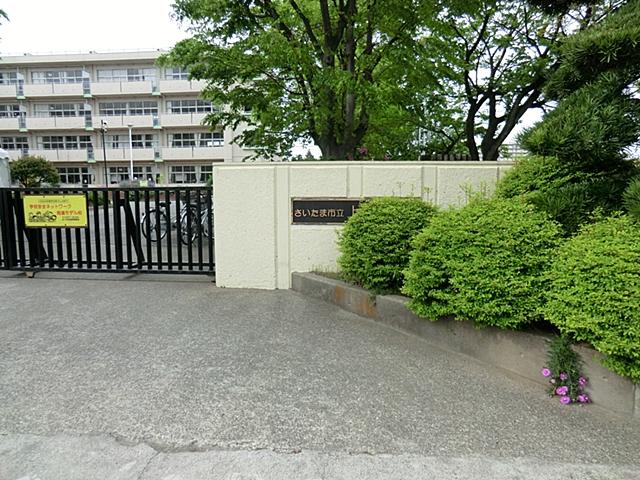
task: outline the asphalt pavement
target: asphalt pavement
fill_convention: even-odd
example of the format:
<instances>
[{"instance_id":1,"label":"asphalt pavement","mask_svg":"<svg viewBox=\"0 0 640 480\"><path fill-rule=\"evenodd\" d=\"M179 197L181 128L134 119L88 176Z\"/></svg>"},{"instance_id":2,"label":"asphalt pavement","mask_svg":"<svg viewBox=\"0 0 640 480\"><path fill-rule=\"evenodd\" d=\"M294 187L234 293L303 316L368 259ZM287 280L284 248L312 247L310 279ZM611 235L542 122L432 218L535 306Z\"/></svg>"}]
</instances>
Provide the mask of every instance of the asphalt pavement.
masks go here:
<instances>
[{"instance_id":1,"label":"asphalt pavement","mask_svg":"<svg viewBox=\"0 0 640 480\"><path fill-rule=\"evenodd\" d=\"M38 273L33 280L16 273L2 273L0 279L0 479L22 480L77 479L306 479L521 479L640 479L640 423L590 406L565 406L546 396L544 388L436 347L427 342L290 291L218 289L205 278L170 279L137 275L79 275Z\"/></svg>"}]
</instances>

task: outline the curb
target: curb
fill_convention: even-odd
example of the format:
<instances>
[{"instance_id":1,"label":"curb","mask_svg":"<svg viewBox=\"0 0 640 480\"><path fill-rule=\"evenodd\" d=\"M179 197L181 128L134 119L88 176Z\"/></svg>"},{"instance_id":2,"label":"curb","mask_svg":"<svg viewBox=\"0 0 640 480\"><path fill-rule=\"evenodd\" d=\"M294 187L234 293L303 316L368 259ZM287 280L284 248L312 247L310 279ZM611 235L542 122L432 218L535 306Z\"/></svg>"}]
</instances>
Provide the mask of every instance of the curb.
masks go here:
<instances>
[{"instance_id":1,"label":"curb","mask_svg":"<svg viewBox=\"0 0 640 480\"><path fill-rule=\"evenodd\" d=\"M534 333L503 330L492 327L477 329L471 323L445 319L435 322L428 321L417 316L406 307L409 298L397 295L374 295L363 289L341 281L310 273L294 273L292 275L292 290L336 305L346 310L421 337L440 348L469 356L481 362L512 373L544 386L549 386L539 372L546 363L547 347L550 336ZM588 393L595 403L606 410L616 414L640 419L640 387L600 365L601 354L592 349L578 345L576 349L584 361L584 373L589 379Z\"/></svg>"}]
</instances>

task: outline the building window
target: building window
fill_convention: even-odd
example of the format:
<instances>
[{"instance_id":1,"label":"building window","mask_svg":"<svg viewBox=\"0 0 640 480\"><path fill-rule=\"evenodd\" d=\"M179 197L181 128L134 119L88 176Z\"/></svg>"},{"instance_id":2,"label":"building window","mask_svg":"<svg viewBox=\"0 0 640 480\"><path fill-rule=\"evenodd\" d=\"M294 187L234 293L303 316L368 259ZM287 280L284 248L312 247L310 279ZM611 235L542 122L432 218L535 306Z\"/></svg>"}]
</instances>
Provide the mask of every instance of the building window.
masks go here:
<instances>
[{"instance_id":1,"label":"building window","mask_svg":"<svg viewBox=\"0 0 640 480\"><path fill-rule=\"evenodd\" d=\"M174 68L166 68L165 71L165 78L169 80L188 80L188 73L187 71L180 68Z\"/></svg>"},{"instance_id":2,"label":"building window","mask_svg":"<svg viewBox=\"0 0 640 480\"><path fill-rule=\"evenodd\" d=\"M106 142L106 147L112 149L118 149L125 148L128 144L128 139L126 139L121 135L108 135L105 140Z\"/></svg>"},{"instance_id":3,"label":"building window","mask_svg":"<svg viewBox=\"0 0 640 480\"><path fill-rule=\"evenodd\" d=\"M58 70L54 71L40 71L32 72L32 82L35 84L59 84L82 83L83 78L83 74L82 70Z\"/></svg>"},{"instance_id":4,"label":"building window","mask_svg":"<svg viewBox=\"0 0 640 480\"><path fill-rule=\"evenodd\" d=\"M11 118L15 117L20 116L20 104L0 104L0 118Z\"/></svg>"},{"instance_id":5,"label":"building window","mask_svg":"<svg viewBox=\"0 0 640 480\"><path fill-rule=\"evenodd\" d=\"M213 170L213 166L211 165L201 165L203 166L199 166L199 183L206 183L212 175Z\"/></svg>"},{"instance_id":6,"label":"building window","mask_svg":"<svg viewBox=\"0 0 640 480\"><path fill-rule=\"evenodd\" d=\"M78 136L48 136L38 137L38 148L45 150L54 150L59 149L72 150L87 149L92 147L91 138L89 135L82 135Z\"/></svg>"},{"instance_id":7,"label":"building window","mask_svg":"<svg viewBox=\"0 0 640 480\"><path fill-rule=\"evenodd\" d=\"M192 165L172 165L170 172L170 182L178 184L189 183L197 183L197 179L196 166Z\"/></svg>"},{"instance_id":8,"label":"building window","mask_svg":"<svg viewBox=\"0 0 640 480\"><path fill-rule=\"evenodd\" d=\"M129 180L129 171L128 167L109 167L109 184L117 184L121 182Z\"/></svg>"},{"instance_id":9,"label":"building window","mask_svg":"<svg viewBox=\"0 0 640 480\"><path fill-rule=\"evenodd\" d=\"M157 115L158 111L158 106L157 102L149 101L139 101L135 102L129 102L129 115Z\"/></svg>"},{"instance_id":10,"label":"building window","mask_svg":"<svg viewBox=\"0 0 640 480\"><path fill-rule=\"evenodd\" d=\"M169 134L169 145L175 148L196 147L203 147L222 146L224 142L223 139L223 132L217 132L182 133Z\"/></svg>"},{"instance_id":11,"label":"building window","mask_svg":"<svg viewBox=\"0 0 640 480\"><path fill-rule=\"evenodd\" d=\"M132 146L134 149L139 148L154 148L156 141L155 143L154 135L150 134L132 134L131 139L132 137Z\"/></svg>"},{"instance_id":12,"label":"building window","mask_svg":"<svg viewBox=\"0 0 640 480\"><path fill-rule=\"evenodd\" d=\"M223 146L224 142L223 137L223 132L219 131L215 132L204 132L198 134L198 144L200 147L204 147Z\"/></svg>"},{"instance_id":13,"label":"building window","mask_svg":"<svg viewBox=\"0 0 640 480\"><path fill-rule=\"evenodd\" d=\"M92 114L90 110L85 110L86 106L82 104L62 103L60 104L34 104L34 115L37 117L83 117L88 114Z\"/></svg>"},{"instance_id":14,"label":"building window","mask_svg":"<svg viewBox=\"0 0 640 480\"><path fill-rule=\"evenodd\" d=\"M57 167L60 177L60 184L89 184L93 183L92 175L88 172L88 168L84 167Z\"/></svg>"},{"instance_id":15,"label":"building window","mask_svg":"<svg viewBox=\"0 0 640 480\"><path fill-rule=\"evenodd\" d=\"M28 141L27 137L0 137L1 148L7 150L19 150L24 151L28 150L29 146L28 145Z\"/></svg>"},{"instance_id":16,"label":"building window","mask_svg":"<svg viewBox=\"0 0 640 480\"><path fill-rule=\"evenodd\" d=\"M182 100L175 100L167 101L167 108L168 112L176 114L197 113L208 113L216 110L209 101L197 99L184 99Z\"/></svg>"},{"instance_id":17,"label":"building window","mask_svg":"<svg viewBox=\"0 0 640 480\"><path fill-rule=\"evenodd\" d=\"M107 103L99 103L99 114L102 116L106 116L127 115L127 102L109 102Z\"/></svg>"},{"instance_id":18,"label":"building window","mask_svg":"<svg viewBox=\"0 0 640 480\"><path fill-rule=\"evenodd\" d=\"M154 176L151 166L133 166L133 172L134 178L140 180L153 180Z\"/></svg>"},{"instance_id":19,"label":"building window","mask_svg":"<svg viewBox=\"0 0 640 480\"><path fill-rule=\"evenodd\" d=\"M180 184L184 183L193 184L205 184L212 174L213 169L213 165L171 165L170 170L170 183L175 183Z\"/></svg>"},{"instance_id":20,"label":"building window","mask_svg":"<svg viewBox=\"0 0 640 480\"><path fill-rule=\"evenodd\" d=\"M128 68L126 69L104 69L98 70L98 74L97 76L98 82L123 82L146 81L156 81L156 68Z\"/></svg>"},{"instance_id":21,"label":"building window","mask_svg":"<svg viewBox=\"0 0 640 480\"><path fill-rule=\"evenodd\" d=\"M158 103L154 101L134 101L132 102L107 102L99 104L99 114L103 116L114 116L129 115L133 116L144 115L158 115Z\"/></svg>"},{"instance_id":22,"label":"building window","mask_svg":"<svg viewBox=\"0 0 640 480\"><path fill-rule=\"evenodd\" d=\"M196 133L177 133L175 134L169 134L169 143L171 147L182 148L188 147L192 147L196 146Z\"/></svg>"},{"instance_id":23,"label":"building window","mask_svg":"<svg viewBox=\"0 0 640 480\"><path fill-rule=\"evenodd\" d=\"M9 85L14 85L18 83L18 76L17 72L0 72L0 84Z\"/></svg>"},{"instance_id":24,"label":"building window","mask_svg":"<svg viewBox=\"0 0 640 480\"><path fill-rule=\"evenodd\" d=\"M157 143L153 134L132 134L131 138L131 142L133 149L142 148L153 148ZM129 138L128 133L124 135L107 135L106 140L107 148L114 149L129 149Z\"/></svg>"}]
</instances>

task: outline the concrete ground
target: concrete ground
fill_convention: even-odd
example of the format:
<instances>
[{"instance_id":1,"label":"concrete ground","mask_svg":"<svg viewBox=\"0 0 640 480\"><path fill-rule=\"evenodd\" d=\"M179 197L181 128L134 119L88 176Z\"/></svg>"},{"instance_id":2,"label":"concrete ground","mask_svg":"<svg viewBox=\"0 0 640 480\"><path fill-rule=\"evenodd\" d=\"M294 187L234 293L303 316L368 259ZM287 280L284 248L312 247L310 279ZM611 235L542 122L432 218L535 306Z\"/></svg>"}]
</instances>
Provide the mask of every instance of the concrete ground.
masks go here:
<instances>
[{"instance_id":1,"label":"concrete ground","mask_svg":"<svg viewBox=\"0 0 640 480\"><path fill-rule=\"evenodd\" d=\"M547 397L543 388L437 348L421 340L293 292L219 289L203 279L174 281L156 276L132 277L96 275L75 279L63 274L37 274L35 279L7 273L0 274L0 480L123 479L199 480L204 479L499 479L640 479L640 422L609 415L596 406L563 406Z\"/></svg>"}]
</instances>

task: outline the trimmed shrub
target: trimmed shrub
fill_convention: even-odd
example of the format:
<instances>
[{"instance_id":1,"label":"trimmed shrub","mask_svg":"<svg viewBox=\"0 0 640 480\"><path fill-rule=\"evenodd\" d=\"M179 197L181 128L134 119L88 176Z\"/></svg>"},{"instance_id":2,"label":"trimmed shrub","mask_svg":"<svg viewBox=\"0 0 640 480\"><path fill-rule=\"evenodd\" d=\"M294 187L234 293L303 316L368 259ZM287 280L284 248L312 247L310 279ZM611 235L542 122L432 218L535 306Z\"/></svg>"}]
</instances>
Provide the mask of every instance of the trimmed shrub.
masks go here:
<instances>
[{"instance_id":1,"label":"trimmed shrub","mask_svg":"<svg viewBox=\"0 0 640 480\"><path fill-rule=\"evenodd\" d=\"M534 157L525 157L518 161L514 167L508 170L498 183L496 189L496 195L502 198L511 198L522 195L527 195L537 192L546 190L559 188L577 180L576 176L586 177L586 174L580 174L572 173L567 167L554 157Z\"/></svg>"},{"instance_id":2,"label":"trimmed shrub","mask_svg":"<svg viewBox=\"0 0 640 480\"><path fill-rule=\"evenodd\" d=\"M403 281L402 273L409 260L412 239L429 221L437 209L418 198L405 198L389 197L374 199L363 204L347 222L339 237L338 244L341 255L338 260L343 278L358 284L375 292L398 291Z\"/></svg>"},{"instance_id":3,"label":"trimmed shrub","mask_svg":"<svg viewBox=\"0 0 640 480\"><path fill-rule=\"evenodd\" d=\"M563 230L568 236L576 233L583 224L592 222L595 212L599 212L600 216L611 214L620 209L623 193L627 180L624 176L614 176L610 178L596 177L577 183L565 185L559 188L535 193L529 197L530 201L539 209L545 212L553 219L562 225Z\"/></svg>"},{"instance_id":4,"label":"trimmed shrub","mask_svg":"<svg viewBox=\"0 0 640 480\"><path fill-rule=\"evenodd\" d=\"M631 181L623 194L623 203L626 210L631 216L637 220L640 220L640 176Z\"/></svg>"},{"instance_id":5,"label":"trimmed shrub","mask_svg":"<svg viewBox=\"0 0 640 480\"><path fill-rule=\"evenodd\" d=\"M448 211L434 217L430 223L416 238L409 266L405 273L405 285L402 291L411 298L409 308L417 314L432 320L452 316L460 320L471 320L480 326L494 326L505 329L517 328L539 318L539 309L547 282L545 274L549 264L552 250L557 247L561 237L559 226L522 199L495 199L489 200L474 200L462 209Z\"/></svg>"},{"instance_id":6,"label":"trimmed shrub","mask_svg":"<svg viewBox=\"0 0 640 480\"><path fill-rule=\"evenodd\" d=\"M582 224L590 222L596 209L605 214L609 214L620 209L623 192L627 185L631 176L637 171L631 162L617 164L611 171L599 172L571 171L571 165L564 164L555 158L532 157L522 160L502 178L497 187L497 195L503 198L524 197L539 209L545 212L553 219L562 225L564 233L568 235L574 234Z\"/></svg>"},{"instance_id":7,"label":"trimmed shrub","mask_svg":"<svg viewBox=\"0 0 640 480\"><path fill-rule=\"evenodd\" d=\"M543 312L546 318L563 332L578 340L587 342L606 356L605 364L615 372L640 383L640 226L626 216L615 216L583 227L581 231L559 248L550 270L551 282Z\"/></svg>"}]
</instances>

